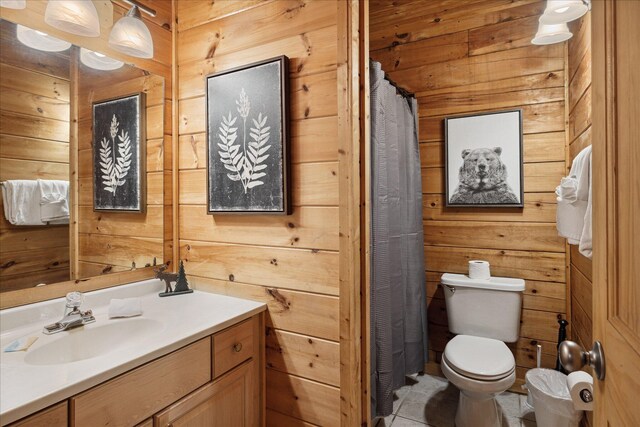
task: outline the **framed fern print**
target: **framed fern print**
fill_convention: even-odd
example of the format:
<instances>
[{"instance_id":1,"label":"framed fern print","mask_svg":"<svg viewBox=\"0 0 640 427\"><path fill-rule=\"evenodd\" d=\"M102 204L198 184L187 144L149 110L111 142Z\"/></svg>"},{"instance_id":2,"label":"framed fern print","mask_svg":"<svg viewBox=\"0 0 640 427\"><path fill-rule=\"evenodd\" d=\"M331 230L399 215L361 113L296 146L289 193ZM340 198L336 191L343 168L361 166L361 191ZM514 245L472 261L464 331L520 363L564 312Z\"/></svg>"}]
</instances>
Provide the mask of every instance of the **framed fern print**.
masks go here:
<instances>
[{"instance_id":1,"label":"framed fern print","mask_svg":"<svg viewBox=\"0 0 640 427\"><path fill-rule=\"evenodd\" d=\"M144 92L127 96L93 103L93 177L94 211L131 212L144 212L145 202L145 168L146 162L145 149L146 141L144 133L145 125L145 103Z\"/></svg>"},{"instance_id":2,"label":"framed fern print","mask_svg":"<svg viewBox=\"0 0 640 427\"><path fill-rule=\"evenodd\" d=\"M290 194L288 170L289 152L288 117L288 57L282 56L217 73L206 77L207 109L207 126L208 214L226 213L283 214L290 214Z\"/></svg>"}]
</instances>

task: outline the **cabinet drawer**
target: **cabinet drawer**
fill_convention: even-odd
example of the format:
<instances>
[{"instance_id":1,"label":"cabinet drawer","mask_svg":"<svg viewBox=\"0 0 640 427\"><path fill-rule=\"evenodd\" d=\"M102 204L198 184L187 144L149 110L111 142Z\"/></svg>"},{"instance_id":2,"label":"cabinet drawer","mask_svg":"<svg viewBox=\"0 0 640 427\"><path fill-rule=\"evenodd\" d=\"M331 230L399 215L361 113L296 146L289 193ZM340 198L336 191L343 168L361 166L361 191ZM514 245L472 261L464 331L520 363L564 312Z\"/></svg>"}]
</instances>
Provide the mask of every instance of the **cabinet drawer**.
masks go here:
<instances>
[{"instance_id":1,"label":"cabinet drawer","mask_svg":"<svg viewBox=\"0 0 640 427\"><path fill-rule=\"evenodd\" d=\"M213 353L214 351L213 366L214 378L216 378L248 359L253 357L256 346L254 344L257 337L257 329L258 325L257 318L254 317L250 319L222 331L213 336Z\"/></svg>"},{"instance_id":2,"label":"cabinet drawer","mask_svg":"<svg viewBox=\"0 0 640 427\"><path fill-rule=\"evenodd\" d=\"M43 426L52 427L66 427L68 424L68 406L66 400L64 402L54 405L35 414L22 419L10 425L9 427L39 427Z\"/></svg>"},{"instance_id":3,"label":"cabinet drawer","mask_svg":"<svg viewBox=\"0 0 640 427\"><path fill-rule=\"evenodd\" d=\"M135 425L144 421L155 413L211 380L211 339L208 337L203 339L104 383L88 391L71 398L72 426L116 426Z\"/></svg>"}]
</instances>

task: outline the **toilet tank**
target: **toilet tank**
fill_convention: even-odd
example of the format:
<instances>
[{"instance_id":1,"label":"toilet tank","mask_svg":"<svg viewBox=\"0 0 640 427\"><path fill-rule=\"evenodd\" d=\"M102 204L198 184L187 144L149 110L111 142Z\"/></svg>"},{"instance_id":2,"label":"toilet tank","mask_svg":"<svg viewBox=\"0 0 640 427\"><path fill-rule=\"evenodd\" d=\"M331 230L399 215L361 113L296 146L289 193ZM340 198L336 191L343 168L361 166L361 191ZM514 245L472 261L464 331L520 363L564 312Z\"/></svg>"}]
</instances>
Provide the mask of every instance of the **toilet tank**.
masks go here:
<instances>
[{"instance_id":1,"label":"toilet tank","mask_svg":"<svg viewBox=\"0 0 640 427\"><path fill-rule=\"evenodd\" d=\"M474 280L465 275L445 273L440 277L444 292L448 318L449 329L452 333L496 339L505 342L513 342L518 341L522 299L522 294L525 288L524 280L512 278L492 277L487 280Z\"/></svg>"}]
</instances>

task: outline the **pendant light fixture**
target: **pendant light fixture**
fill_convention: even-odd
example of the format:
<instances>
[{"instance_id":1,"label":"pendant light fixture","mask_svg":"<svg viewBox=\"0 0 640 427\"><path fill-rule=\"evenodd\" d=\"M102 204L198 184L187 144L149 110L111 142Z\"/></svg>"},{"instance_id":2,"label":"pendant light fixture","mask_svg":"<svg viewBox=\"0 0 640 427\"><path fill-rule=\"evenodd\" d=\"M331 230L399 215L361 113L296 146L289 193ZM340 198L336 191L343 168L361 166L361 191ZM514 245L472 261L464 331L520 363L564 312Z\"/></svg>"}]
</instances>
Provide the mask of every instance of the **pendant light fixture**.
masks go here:
<instances>
[{"instance_id":1,"label":"pendant light fixture","mask_svg":"<svg viewBox=\"0 0 640 427\"><path fill-rule=\"evenodd\" d=\"M26 7L26 0L0 0L0 7L2 7L12 9L25 9Z\"/></svg>"},{"instance_id":2,"label":"pendant light fixture","mask_svg":"<svg viewBox=\"0 0 640 427\"><path fill-rule=\"evenodd\" d=\"M590 10L591 0L547 0L545 11L539 20L539 24L537 32L535 36L532 40L532 44L537 45L545 45L563 42L571 38L573 35L569 30L567 24L569 22L578 19L584 15Z\"/></svg>"},{"instance_id":3,"label":"pendant light fixture","mask_svg":"<svg viewBox=\"0 0 640 427\"><path fill-rule=\"evenodd\" d=\"M71 47L71 43L58 39L47 34L18 24L16 27L16 38L23 44L34 49L49 52L58 52L66 50Z\"/></svg>"},{"instance_id":4,"label":"pendant light fixture","mask_svg":"<svg viewBox=\"0 0 640 427\"><path fill-rule=\"evenodd\" d=\"M103 70L107 71L114 70L121 68L124 64L124 62L117 60L111 58L103 54L96 52L84 48L80 48L80 59L83 64L88 67L99 70Z\"/></svg>"},{"instance_id":5,"label":"pendant light fixture","mask_svg":"<svg viewBox=\"0 0 640 427\"><path fill-rule=\"evenodd\" d=\"M571 38L573 34L570 32L566 23L547 25L540 23L539 26L538 31L532 41L532 44L537 45L546 45L558 43L565 41Z\"/></svg>"},{"instance_id":6,"label":"pendant light fixture","mask_svg":"<svg viewBox=\"0 0 640 427\"><path fill-rule=\"evenodd\" d=\"M152 36L149 30L141 18L141 11L143 11L151 16L155 16L155 11L137 3L135 0L124 0L133 6L112 28L109 39L109 46L115 50L128 55L141 58L153 58L154 49Z\"/></svg>"},{"instance_id":7,"label":"pendant light fixture","mask_svg":"<svg viewBox=\"0 0 640 427\"><path fill-rule=\"evenodd\" d=\"M100 24L98 14L94 4L91 0L49 0L45 12L45 22L55 28L76 35L88 37L98 37L100 34Z\"/></svg>"},{"instance_id":8,"label":"pendant light fixture","mask_svg":"<svg viewBox=\"0 0 640 427\"><path fill-rule=\"evenodd\" d=\"M580 18L589 11L589 4L582 0L547 0L547 4L544 12L540 19L541 23L546 25L566 23Z\"/></svg>"}]
</instances>

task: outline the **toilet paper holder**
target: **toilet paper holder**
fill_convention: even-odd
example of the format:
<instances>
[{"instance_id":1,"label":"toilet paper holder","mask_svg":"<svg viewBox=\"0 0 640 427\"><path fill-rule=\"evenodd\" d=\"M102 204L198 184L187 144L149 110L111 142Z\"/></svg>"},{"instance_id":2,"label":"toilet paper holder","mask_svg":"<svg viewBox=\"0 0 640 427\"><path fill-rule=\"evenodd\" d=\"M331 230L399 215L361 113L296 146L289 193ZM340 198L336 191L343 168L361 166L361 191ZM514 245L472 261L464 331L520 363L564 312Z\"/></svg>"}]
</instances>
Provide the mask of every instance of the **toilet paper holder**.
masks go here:
<instances>
[{"instance_id":1,"label":"toilet paper holder","mask_svg":"<svg viewBox=\"0 0 640 427\"><path fill-rule=\"evenodd\" d=\"M593 402L593 395L588 389L584 389L580 391L580 397L582 401L586 403L590 403Z\"/></svg>"},{"instance_id":2,"label":"toilet paper holder","mask_svg":"<svg viewBox=\"0 0 640 427\"><path fill-rule=\"evenodd\" d=\"M558 349L558 356L561 364L568 372L572 372L580 370L586 365L590 366L594 369L596 376L599 380L604 380L605 376L605 359L602 345L599 341L595 341L593 347L590 351L586 351L578 344L572 341L565 340L560 345ZM585 402L584 397L581 396Z\"/></svg>"}]
</instances>

